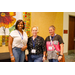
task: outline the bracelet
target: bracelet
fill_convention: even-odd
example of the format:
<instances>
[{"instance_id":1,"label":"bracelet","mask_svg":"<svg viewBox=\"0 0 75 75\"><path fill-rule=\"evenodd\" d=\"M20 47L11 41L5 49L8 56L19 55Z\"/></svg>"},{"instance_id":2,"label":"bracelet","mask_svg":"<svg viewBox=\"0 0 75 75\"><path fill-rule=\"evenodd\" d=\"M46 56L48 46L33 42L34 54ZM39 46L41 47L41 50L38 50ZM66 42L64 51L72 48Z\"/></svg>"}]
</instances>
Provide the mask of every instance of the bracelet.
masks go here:
<instances>
[{"instance_id":1,"label":"bracelet","mask_svg":"<svg viewBox=\"0 0 75 75\"><path fill-rule=\"evenodd\" d=\"M13 58L15 56L10 56L10 58Z\"/></svg>"},{"instance_id":2,"label":"bracelet","mask_svg":"<svg viewBox=\"0 0 75 75\"><path fill-rule=\"evenodd\" d=\"M14 56L11 56L12 59Z\"/></svg>"},{"instance_id":3,"label":"bracelet","mask_svg":"<svg viewBox=\"0 0 75 75\"><path fill-rule=\"evenodd\" d=\"M59 56L64 56L60 54L59 54Z\"/></svg>"}]
</instances>

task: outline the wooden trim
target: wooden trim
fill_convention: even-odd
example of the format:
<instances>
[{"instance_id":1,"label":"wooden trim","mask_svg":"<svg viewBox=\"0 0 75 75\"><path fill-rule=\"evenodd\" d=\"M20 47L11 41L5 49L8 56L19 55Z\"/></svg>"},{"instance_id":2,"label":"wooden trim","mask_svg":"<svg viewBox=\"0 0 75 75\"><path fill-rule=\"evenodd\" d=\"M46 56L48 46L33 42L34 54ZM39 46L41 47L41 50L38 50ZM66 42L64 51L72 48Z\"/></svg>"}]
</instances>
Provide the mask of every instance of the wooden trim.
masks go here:
<instances>
[{"instance_id":1,"label":"wooden trim","mask_svg":"<svg viewBox=\"0 0 75 75\"><path fill-rule=\"evenodd\" d=\"M64 56L68 55L68 51L67 53L64 53Z\"/></svg>"},{"instance_id":2,"label":"wooden trim","mask_svg":"<svg viewBox=\"0 0 75 75\"><path fill-rule=\"evenodd\" d=\"M6 53L0 53L0 60L9 59L10 59L10 53L8 52Z\"/></svg>"}]
</instances>

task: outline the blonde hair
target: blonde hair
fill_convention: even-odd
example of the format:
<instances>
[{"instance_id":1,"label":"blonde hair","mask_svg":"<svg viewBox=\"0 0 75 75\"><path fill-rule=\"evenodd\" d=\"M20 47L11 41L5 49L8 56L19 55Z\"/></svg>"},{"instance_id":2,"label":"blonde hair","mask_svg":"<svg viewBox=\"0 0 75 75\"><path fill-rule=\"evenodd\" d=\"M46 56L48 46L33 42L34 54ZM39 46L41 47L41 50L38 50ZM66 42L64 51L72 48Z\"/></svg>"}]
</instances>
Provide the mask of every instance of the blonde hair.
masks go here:
<instances>
[{"instance_id":1,"label":"blonde hair","mask_svg":"<svg viewBox=\"0 0 75 75\"><path fill-rule=\"evenodd\" d=\"M38 30L37 26L33 26L31 29L31 32L33 28L36 28L37 30L38 32Z\"/></svg>"},{"instance_id":2,"label":"blonde hair","mask_svg":"<svg viewBox=\"0 0 75 75\"><path fill-rule=\"evenodd\" d=\"M53 25L52 25L48 28L53 28L53 30L55 30L55 26Z\"/></svg>"}]
</instances>

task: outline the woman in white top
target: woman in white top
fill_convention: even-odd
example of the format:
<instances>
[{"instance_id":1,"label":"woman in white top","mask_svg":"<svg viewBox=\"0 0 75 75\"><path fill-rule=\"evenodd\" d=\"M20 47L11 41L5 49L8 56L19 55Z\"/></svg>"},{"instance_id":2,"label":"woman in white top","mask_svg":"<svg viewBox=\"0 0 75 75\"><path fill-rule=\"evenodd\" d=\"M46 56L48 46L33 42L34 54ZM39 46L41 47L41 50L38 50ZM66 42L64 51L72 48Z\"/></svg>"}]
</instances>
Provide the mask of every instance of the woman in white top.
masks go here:
<instances>
[{"instance_id":1,"label":"woman in white top","mask_svg":"<svg viewBox=\"0 0 75 75\"><path fill-rule=\"evenodd\" d=\"M17 21L15 26L16 30L15 30L10 33L9 40L9 45L8 45L11 58L11 61L14 62L23 62L25 58L25 50L27 47L27 43L28 39L27 34L22 30L25 28L23 20L19 20Z\"/></svg>"}]
</instances>

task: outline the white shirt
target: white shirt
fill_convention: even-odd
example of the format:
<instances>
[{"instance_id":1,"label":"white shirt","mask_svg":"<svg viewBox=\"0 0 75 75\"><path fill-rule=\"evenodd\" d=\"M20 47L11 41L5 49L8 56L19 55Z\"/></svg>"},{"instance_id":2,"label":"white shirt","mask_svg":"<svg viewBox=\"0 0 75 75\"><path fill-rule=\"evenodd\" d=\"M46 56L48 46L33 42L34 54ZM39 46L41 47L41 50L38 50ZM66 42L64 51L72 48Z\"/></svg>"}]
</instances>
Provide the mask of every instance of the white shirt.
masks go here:
<instances>
[{"instance_id":1,"label":"white shirt","mask_svg":"<svg viewBox=\"0 0 75 75\"><path fill-rule=\"evenodd\" d=\"M22 38L21 38L22 35L21 33L19 34L18 30L15 30L10 33L10 35L13 38L12 48L16 47L21 48L27 44L27 41L28 41L28 37L27 35L26 32L23 31L23 40L22 40ZM20 34L21 34L21 35ZM23 41L23 42L22 42Z\"/></svg>"}]
</instances>

